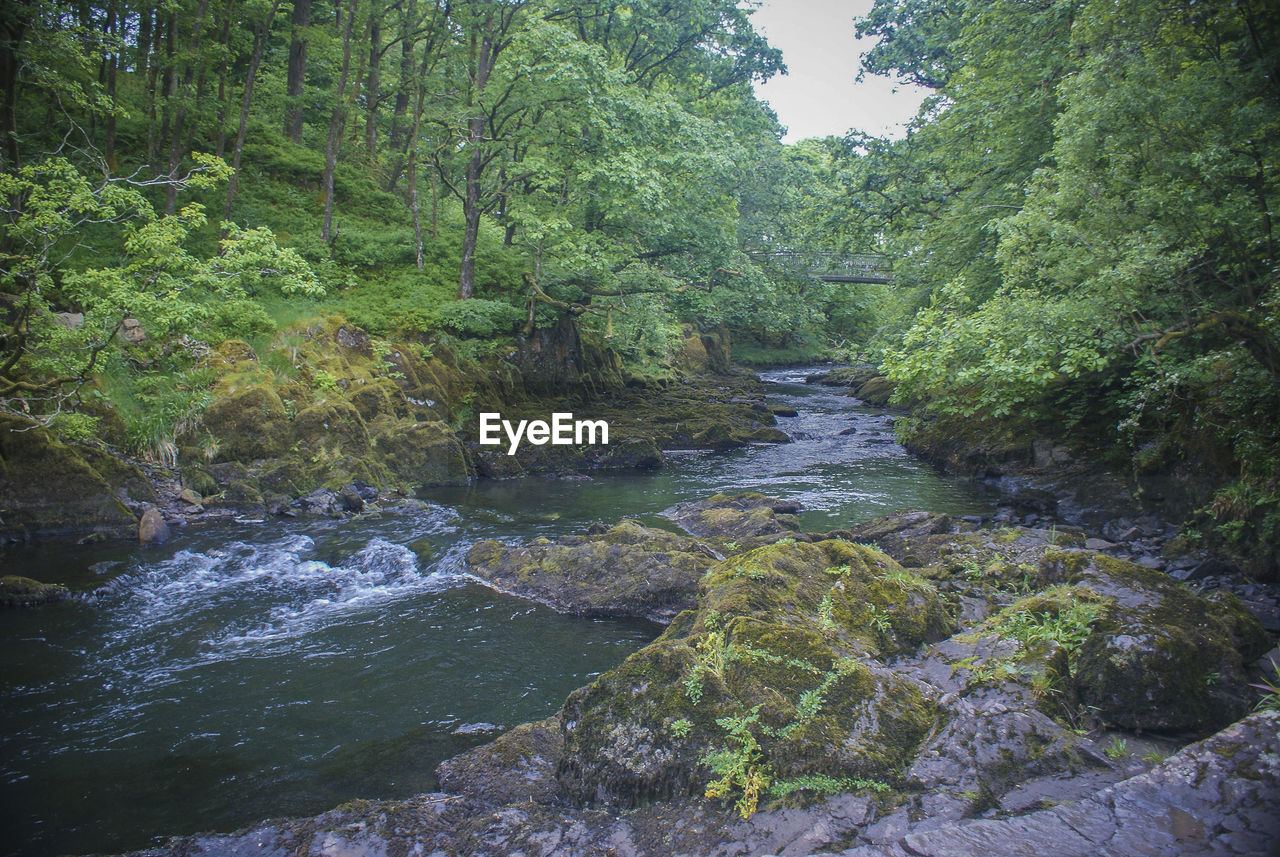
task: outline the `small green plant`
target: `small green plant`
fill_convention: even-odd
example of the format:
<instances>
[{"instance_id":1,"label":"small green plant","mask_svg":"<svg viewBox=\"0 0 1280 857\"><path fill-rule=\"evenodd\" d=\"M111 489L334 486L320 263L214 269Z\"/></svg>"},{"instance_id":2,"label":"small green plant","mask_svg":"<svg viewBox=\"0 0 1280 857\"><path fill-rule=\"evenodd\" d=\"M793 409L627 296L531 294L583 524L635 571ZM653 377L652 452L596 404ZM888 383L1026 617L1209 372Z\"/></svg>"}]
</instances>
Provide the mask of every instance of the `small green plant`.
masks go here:
<instances>
[{"instance_id":1,"label":"small green plant","mask_svg":"<svg viewBox=\"0 0 1280 857\"><path fill-rule=\"evenodd\" d=\"M50 429L62 439L75 442L88 442L95 438L99 418L85 414L72 412L61 412L52 418L49 423Z\"/></svg>"},{"instance_id":2,"label":"small green plant","mask_svg":"<svg viewBox=\"0 0 1280 857\"><path fill-rule=\"evenodd\" d=\"M323 393L330 393L338 389L338 378L323 368L315 371L312 377L312 386L315 391Z\"/></svg>"},{"instance_id":3,"label":"small green plant","mask_svg":"<svg viewBox=\"0 0 1280 857\"><path fill-rule=\"evenodd\" d=\"M1280 666L1273 658L1270 662L1276 677L1274 682L1268 678L1263 678L1259 683L1251 683L1250 686L1263 692L1263 696L1255 706L1255 710L1273 710L1280 711Z\"/></svg>"},{"instance_id":4,"label":"small green plant","mask_svg":"<svg viewBox=\"0 0 1280 857\"><path fill-rule=\"evenodd\" d=\"M699 664L693 667L689 675L684 679L683 684L686 695L694 706L698 705L702 698L704 689L703 682L703 674L704 667Z\"/></svg>"},{"instance_id":5,"label":"small green plant","mask_svg":"<svg viewBox=\"0 0 1280 857\"><path fill-rule=\"evenodd\" d=\"M889 785L880 781L861 778L837 778L822 774L811 774L773 782L768 789L769 796L775 798L784 798L798 791L808 791L820 796L825 796L857 791L869 791L877 793L886 793L892 790Z\"/></svg>"},{"instance_id":6,"label":"small green plant","mask_svg":"<svg viewBox=\"0 0 1280 857\"><path fill-rule=\"evenodd\" d=\"M824 569L825 573L834 577L842 577L846 576L850 573L851 569L849 565L843 565L839 566L834 566Z\"/></svg>"},{"instance_id":7,"label":"small green plant","mask_svg":"<svg viewBox=\"0 0 1280 857\"><path fill-rule=\"evenodd\" d=\"M1127 740L1120 738L1115 738L1104 750L1105 756L1112 761L1116 761L1129 755L1129 751L1127 747Z\"/></svg>"},{"instance_id":8,"label":"small green plant","mask_svg":"<svg viewBox=\"0 0 1280 857\"><path fill-rule=\"evenodd\" d=\"M833 613L834 603L832 598L833 590L825 594L818 607L818 626L821 631L825 633L833 633L836 629L836 625L833 618Z\"/></svg>"},{"instance_id":9,"label":"small green plant","mask_svg":"<svg viewBox=\"0 0 1280 857\"><path fill-rule=\"evenodd\" d=\"M869 614L868 624L876 629L883 634L888 635L892 633L892 626L889 617L885 614L879 611L875 604L869 602L867 606Z\"/></svg>"},{"instance_id":10,"label":"small green plant","mask_svg":"<svg viewBox=\"0 0 1280 857\"><path fill-rule=\"evenodd\" d=\"M1144 753L1142 757L1142 761L1149 764L1160 764L1167 758L1167 754L1153 748Z\"/></svg>"},{"instance_id":11,"label":"small green plant","mask_svg":"<svg viewBox=\"0 0 1280 857\"><path fill-rule=\"evenodd\" d=\"M811 719L818 714L825 702L822 691L816 688L803 692L796 707L797 718L802 721Z\"/></svg>"},{"instance_id":12,"label":"small green plant","mask_svg":"<svg viewBox=\"0 0 1280 857\"><path fill-rule=\"evenodd\" d=\"M772 783L772 772L763 762L762 752L753 729L759 723L759 705L746 715L717 718L716 723L726 731L729 747L708 751L700 761L719 778L708 785L705 791L706 798L722 798L736 795L735 807L743 819L750 817L757 809L760 797Z\"/></svg>"},{"instance_id":13,"label":"small green plant","mask_svg":"<svg viewBox=\"0 0 1280 857\"><path fill-rule=\"evenodd\" d=\"M398 354L392 344L382 339L370 338L370 347L379 366L386 376L395 379L404 379L406 375L397 368L397 364L391 359L392 354Z\"/></svg>"},{"instance_id":14,"label":"small green plant","mask_svg":"<svg viewBox=\"0 0 1280 857\"><path fill-rule=\"evenodd\" d=\"M692 723L686 718L679 718L671 723L670 730L673 736L677 738L683 738L688 735L692 727Z\"/></svg>"}]
</instances>

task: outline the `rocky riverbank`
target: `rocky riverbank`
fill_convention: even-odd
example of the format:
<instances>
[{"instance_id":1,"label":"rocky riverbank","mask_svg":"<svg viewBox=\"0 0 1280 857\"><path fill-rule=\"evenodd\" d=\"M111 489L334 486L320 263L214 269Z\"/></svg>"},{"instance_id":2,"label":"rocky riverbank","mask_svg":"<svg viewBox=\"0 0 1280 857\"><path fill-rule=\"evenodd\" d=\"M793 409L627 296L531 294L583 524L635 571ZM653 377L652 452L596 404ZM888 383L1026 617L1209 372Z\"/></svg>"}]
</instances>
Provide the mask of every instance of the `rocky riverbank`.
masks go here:
<instances>
[{"instance_id":1,"label":"rocky riverbank","mask_svg":"<svg viewBox=\"0 0 1280 857\"><path fill-rule=\"evenodd\" d=\"M682 347L667 377L647 378L627 375L615 353L583 338L570 322L536 333L508 352L480 362L465 360L447 346L380 342L339 318L305 324L260 355L246 342L230 340L200 355L200 367L210 375L211 401L195 426L143 456L126 453L129 441L119 415L105 408L99 416L101 440L90 443L60 439L42 429L0 420L0 540L19 541L41 538L161 538L165 528L139 526L149 508L167 528L237 516L339 516L386 504L428 487L466 484L478 479L660 468L664 449L697 448L723 449L758 442L786 442L754 376L730 367L728 335L686 328ZM496 411L508 419L548 419L557 411L609 422L609 445L522 445L514 456L502 447L479 444L479 413Z\"/></svg>"},{"instance_id":2,"label":"rocky riverbank","mask_svg":"<svg viewBox=\"0 0 1280 857\"><path fill-rule=\"evenodd\" d=\"M438 792L400 801L353 803L313 818L264 823L235 835L179 838L146 854L697 855L1136 853L1267 854L1280 844L1280 712L1253 712L1261 658L1276 642L1231 592L1193 590L1158 571L1087 548L1082 530L1011 525L994 528L926 513L903 514L830 533L799 533L791 506L756 495L722 496L670 510L685 535L624 523L552 542L477 544L468 558L472 573L498 587L575 612L670 619L661 637L568 698L560 711L440 765Z\"/></svg>"},{"instance_id":3,"label":"rocky riverbank","mask_svg":"<svg viewBox=\"0 0 1280 857\"><path fill-rule=\"evenodd\" d=\"M925 423L903 441L908 451L948 473L972 480L998 496L1000 507L987 524L1042 528L1075 527L1085 534L1088 548L1169 574L1173 579L1215 589L1230 589L1258 615L1269 633L1280 634L1280 577L1274 556L1264 549L1248 552L1210 547L1192 524L1197 506L1205 501L1210 480L1173 472L1139 476L1119 473L1085 451L1080 451L1052 438L1005 435L982 437ZM809 375L806 383L847 389L849 396L883 407L892 395L892 384L872 366L838 368Z\"/></svg>"}]
</instances>

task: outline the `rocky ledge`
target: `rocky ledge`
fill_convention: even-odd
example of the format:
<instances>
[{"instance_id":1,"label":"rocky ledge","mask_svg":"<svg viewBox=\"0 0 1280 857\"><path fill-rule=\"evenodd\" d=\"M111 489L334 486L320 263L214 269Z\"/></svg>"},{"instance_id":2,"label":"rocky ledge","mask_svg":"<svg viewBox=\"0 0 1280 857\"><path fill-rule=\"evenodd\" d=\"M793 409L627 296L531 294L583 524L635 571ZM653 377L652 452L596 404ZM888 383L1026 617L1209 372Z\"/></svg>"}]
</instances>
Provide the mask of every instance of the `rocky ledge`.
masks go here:
<instances>
[{"instance_id":1,"label":"rocky ledge","mask_svg":"<svg viewBox=\"0 0 1280 857\"><path fill-rule=\"evenodd\" d=\"M757 855L1270 854L1280 845L1280 711L1256 710L1259 659L1275 641L1230 592L1199 592L1156 571L1082 547L1083 535L1015 526L989 530L934 514L909 513L822 535L788 530L786 505L757 496L724 496L670 514L692 526L722 510L735 538L672 534L628 522L573 538L518 547L482 542L470 558L472 572L565 609L642 615L670 622L658 639L568 698L560 712L443 763L437 772L440 791L399 801L356 802L314 818L269 822L230 836L183 837L146 854L475 855Z\"/></svg>"}]
</instances>

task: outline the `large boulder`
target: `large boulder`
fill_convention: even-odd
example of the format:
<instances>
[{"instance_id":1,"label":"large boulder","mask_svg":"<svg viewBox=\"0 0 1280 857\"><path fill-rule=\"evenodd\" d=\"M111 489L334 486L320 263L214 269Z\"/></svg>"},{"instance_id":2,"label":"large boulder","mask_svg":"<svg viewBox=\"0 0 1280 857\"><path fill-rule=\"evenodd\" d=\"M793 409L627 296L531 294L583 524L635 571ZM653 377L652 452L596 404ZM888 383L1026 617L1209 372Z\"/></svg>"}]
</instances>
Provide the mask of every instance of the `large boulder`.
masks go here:
<instances>
[{"instance_id":1,"label":"large boulder","mask_svg":"<svg viewBox=\"0 0 1280 857\"><path fill-rule=\"evenodd\" d=\"M18 534L57 533L96 530L124 533L133 531L138 521L121 498L141 500L153 499L149 486L135 468L124 464L99 451L62 442L43 429L6 418L0 420L0 531Z\"/></svg>"},{"instance_id":2,"label":"large boulder","mask_svg":"<svg viewBox=\"0 0 1280 857\"><path fill-rule=\"evenodd\" d=\"M625 521L603 532L581 537L565 537L554 543L543 540L518 548L490 540L480 541L467 553L468 570L504 591L545 603L563 612L595 616L634 616L667 623L678 613L692 606L702 574L717 560L713 552L693 539L649 528L632 521Z\"/></svg>"},{"instance_id":3,"label":"large boulder","mask_svg":"<svg viewBox=\"0 0 1280 857\"><path fill-rule=\"evenodd\" d=\"M221 396L204 411L203 424L219 441L217 461L250 461L280 456L292 446L292 428L282 401L274 389L267 384L258 384Z\"/></svg>"},{"instance_id":4,"label":"large boulder","mask_svg":"<svg viewBox=\"0 0 1280 857\"><path fill-rule=\"evenodd\" d=\"M1062 581L1096 594L1108 604L1079 650L1072 671L1081 702L1112 724L1126 728L1166 731L1190 730L1203 734L1223 727L1247 713L1254 697L1244 669L1272 645L1257 619L1228 594L1207 598L1177 584L1165 575L1129 562L1097 553L1061 551L1045 555L1041 575L1048 582Z\"/></svg>"},{"instance_id":5,"label":"large boulder","mask_svg":"<svg viewBox=\"0 0 1280 857\"><path fill-rule=\"evenodd\" d=\"M356 407L349 402L339 399L321 401L299 412L293 422L294 435L301 449L320 450L336 454L359 454L367 451L370 443L365 423Z\"/></svg>"},{"instance_id":6,"label":"large boulder","mask_svg":"<svg viewBox=\"0 0 1280 857\"><path fill-rule=\"evenodd\" d=\"M373 425L373 450L393 475L407 484L419 486L465 485L471 482L473 474L463 445L446 424L440 421L419 422L414 420L381 418Z\"/></svg>"},{"instance_id":7,"label":"large boulder","mask_svg":"<svg viewBox=\"0 0 1280 857\"><path fill-rule=\"evenodd\" d=\"M739 540L767 536L784 536L798 534L800 527L796 514L802 509L799 503L771 498L756 492L743 492L735 494L717 494L703 501L680 504L664 510L663 514L692 535L720 539Z\"/></svg>"},{"instance_id":8,"label":"large boulder","mask_svg":"<svg viewBox=\"0 0 1280 857\"><path fill-rule=\"evenodd\" d=\"M910 649L951 632L943 603L929 585L876 550L839 541L768 545L716 564L701 581L697 609L680 615L660 638L593 683L570 696L562 712L565 744L557 775L567 795L576 801L634 805L658 798L701 791L737 799L738 810L748 814L767 786L808 776L893 781L935 723L933 705L921 687L866 658Z\"/></svg>"}]
</instances>

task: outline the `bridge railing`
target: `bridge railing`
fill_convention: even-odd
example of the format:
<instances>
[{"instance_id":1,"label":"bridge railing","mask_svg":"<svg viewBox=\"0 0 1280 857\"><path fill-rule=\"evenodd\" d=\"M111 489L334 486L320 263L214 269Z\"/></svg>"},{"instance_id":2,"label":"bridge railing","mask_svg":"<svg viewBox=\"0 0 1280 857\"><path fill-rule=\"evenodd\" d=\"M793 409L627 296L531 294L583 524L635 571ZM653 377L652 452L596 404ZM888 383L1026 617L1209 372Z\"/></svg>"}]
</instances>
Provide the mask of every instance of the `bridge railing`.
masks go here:
<instances>
[{"instance_id":1,"label":"bridge railing","mask_svg":"<svg viewBox=\"0 0 1280 857\"><path fill-rule=\"evenodd\" d=\"M890 283L892 273L890 258L884 255L864 253L858 254L814 253L782 252L767 255L767 260L773 264L791 268L805 270L813 276L823 279Z\"/></svg>"}]
</instances>

